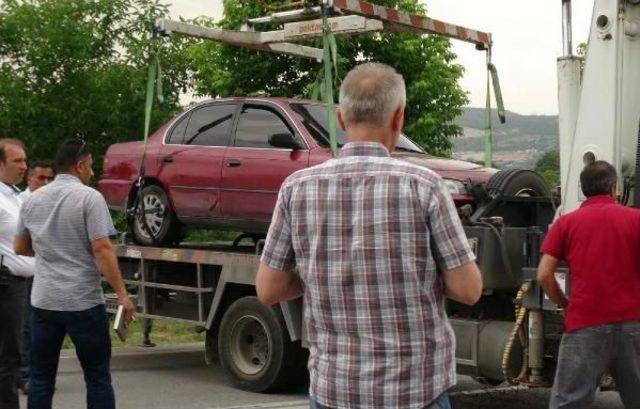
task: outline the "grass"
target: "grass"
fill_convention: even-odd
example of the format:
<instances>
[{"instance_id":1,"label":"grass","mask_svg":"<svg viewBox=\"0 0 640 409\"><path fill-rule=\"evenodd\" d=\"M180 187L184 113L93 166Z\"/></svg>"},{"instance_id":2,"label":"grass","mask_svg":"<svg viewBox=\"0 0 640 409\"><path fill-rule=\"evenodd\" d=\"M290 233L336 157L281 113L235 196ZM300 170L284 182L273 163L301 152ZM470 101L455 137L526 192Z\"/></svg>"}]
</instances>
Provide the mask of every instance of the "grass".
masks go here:
<instances>
[{"instance_id":1,"label":"grass","mask_svg":"<svg viewBox=\"0 0 640 409\"><path fill-rule=\"evenodd\" d=\"M153 327L150 337L151 341L159 346L204 342L205 333L196 333L193 325L175 322L167 320L154 320ZM139 318L130 325L128 337L124 343L120 340L111 328L110 330L111 339L113 347L127 347L140 345L142 338L142 319ZM73 344L67 335L63 343L63 349L67 349L74 348ZM112 324L112 320L110 320L110 327Z\"/></svg>"},{"instance_id":2,"label":"grass","mask_svg":"<svg viewBox=\"0 0 640 409\"><path fill-rule=\"evenodd\" d=\"M224 231L205 229L198 229L191 227L189 227L186 232L183 242L193 242L200 243L226 241L233 241L241 233L237 232ZM128 229L124 213L115 211L111 211L112 220L117 231L121 232L126 232Z\"/></svg>"},{"instance_id":3,"label":"grass","mask_svg":"<svg viewBox=\"0 0 640 409\"><path fill-rule=\"evenodd\" d=\"M210 242L229 241L233 241L241 233L235 232L223 231L200 229L188 229L184 242L194 242L205 243Z\"/></svg>"},{"instance_id":4,"label":"grass","mask_svg":"<svg viewBox=\"0 0 640 409\"><path fill-rule=\"evenodd\" d=\"M167 320L154 320L153 327L150 337L151 341L159 346L166 345L172 345L190 343L204 342L205 333L196 333L194 325ZM233 232L189 228L187 232L184 242L207 242L232 241L241 233ZM136 346L140 344L142 340L142 319L139 319L131 324L128 336L125 342L120 341L114 331L110 328L110 334L113 347L132 346ZM123 213L115 211L111 213L114 224L118 231L123 232L127 230L126 221ZM62 348L67 349L75 348L71 340L68 336L64 340ZM109 324L112 325L112 317Z\"/></svg>"}]
</instances>

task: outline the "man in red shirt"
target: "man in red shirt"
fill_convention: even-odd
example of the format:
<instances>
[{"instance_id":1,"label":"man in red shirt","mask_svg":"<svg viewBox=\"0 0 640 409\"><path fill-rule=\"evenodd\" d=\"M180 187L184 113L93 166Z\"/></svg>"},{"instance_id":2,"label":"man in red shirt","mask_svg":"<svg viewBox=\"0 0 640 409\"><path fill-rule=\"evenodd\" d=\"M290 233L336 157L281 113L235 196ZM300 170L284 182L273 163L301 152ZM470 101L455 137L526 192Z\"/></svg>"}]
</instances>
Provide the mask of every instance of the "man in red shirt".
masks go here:
<instances>
[{"instance_id":1,"label":"man in red shirt","mask_svg":"<svg viewBox=\"0 0 640 409\"><path fill-rule=\"evenodd\" d=\"M587 199L579 209L561 217L553 224L544 241L541 251L543 255L538 268L538 281L550 299L565 310L565 332L561 342L556 375L551 395L550 408L588 408L593 401L596 390L603 375L609 371L616 383L625 408L640 408L640 211L615 203L617 178L615 169L606 161L597 161L586 166L580 176L581 188ZM556 267L561 259L568 263L570 288L568 300L555 279Z\"/></svg>"}]
</instances>

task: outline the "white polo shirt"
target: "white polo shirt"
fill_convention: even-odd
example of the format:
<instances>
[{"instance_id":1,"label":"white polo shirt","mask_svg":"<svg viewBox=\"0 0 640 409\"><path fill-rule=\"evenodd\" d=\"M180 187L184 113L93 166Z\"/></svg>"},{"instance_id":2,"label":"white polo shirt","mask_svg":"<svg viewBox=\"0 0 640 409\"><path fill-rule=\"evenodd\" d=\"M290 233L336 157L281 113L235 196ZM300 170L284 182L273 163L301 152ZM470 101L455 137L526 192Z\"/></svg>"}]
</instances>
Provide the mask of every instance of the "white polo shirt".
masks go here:
<instances>
[{"instance_id":1,"label":"white polo shirt","mask_svg":"<svg viewBox=\"0 0 640 409\"><path fill-rule=\"evenodd\" d=\"M18 196L19 191L4 183L0 182L0 254L4 256L4 263L15 276L32 277L35 269L35 259L31 257L17 256L13 249L13 242L19 216L20 209L22 202Z\"/></svg>"}]
</instances>

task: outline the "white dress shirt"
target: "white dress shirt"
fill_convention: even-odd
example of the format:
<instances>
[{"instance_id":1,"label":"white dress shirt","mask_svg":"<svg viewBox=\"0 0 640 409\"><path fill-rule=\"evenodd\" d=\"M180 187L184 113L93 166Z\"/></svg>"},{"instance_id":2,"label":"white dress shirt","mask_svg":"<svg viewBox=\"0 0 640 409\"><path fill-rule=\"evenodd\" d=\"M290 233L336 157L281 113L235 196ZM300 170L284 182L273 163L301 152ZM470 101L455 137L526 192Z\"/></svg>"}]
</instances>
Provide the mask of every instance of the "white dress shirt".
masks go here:
<instances>
[{"instance_id":1,"label":"white dress shirt","mask_svg":"<svg viewBox=\"0 0 640 409\"><path fill-rule=\"evenodd\" d=\"M3 262L15 276L32 277L35 269L35 261L33 257L17 256L13 249L13 242L19 216L20 209L22 202L18 195L19 191L15 188L0 181L0 255L4 256Z\"/></svg>"},{"instance_id":2,"label":"white dress shirt","mask_svg":"<svg viewBox=\"0 0 640 409\"><path fill-rule=\"evenodd\" d=\"M18 194L18 198L20 199L23 204L32 193L30 189L27 187L25 190Z\"/></svg>"}]
</instances>

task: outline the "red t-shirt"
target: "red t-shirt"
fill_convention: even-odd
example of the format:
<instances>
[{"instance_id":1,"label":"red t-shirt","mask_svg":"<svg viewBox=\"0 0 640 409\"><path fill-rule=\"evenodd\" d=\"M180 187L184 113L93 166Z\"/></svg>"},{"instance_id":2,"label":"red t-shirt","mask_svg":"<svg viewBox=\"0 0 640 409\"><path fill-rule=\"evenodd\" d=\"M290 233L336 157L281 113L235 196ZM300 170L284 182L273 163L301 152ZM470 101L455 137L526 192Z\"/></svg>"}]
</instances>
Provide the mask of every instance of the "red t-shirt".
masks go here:
<instances>
[{"instance_id":1,"label":"red t-shirt","mask_svg":"<svg viewBox=\"0 0 640 409\"><path fill-rule=\"evenodd\" d=\"M595 196L587 199L577 210L559 218L552 226L544 240L541 252L567 262L569 270L569 303L566 311L565 328L569 331L610 323L634 320L640 320L640 210L619 205L610 196Z\"/></svg>"}]
</instances>

